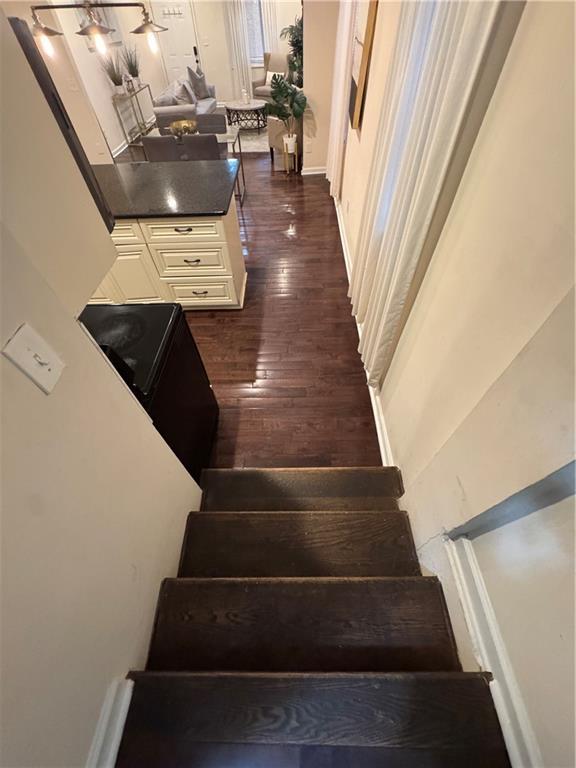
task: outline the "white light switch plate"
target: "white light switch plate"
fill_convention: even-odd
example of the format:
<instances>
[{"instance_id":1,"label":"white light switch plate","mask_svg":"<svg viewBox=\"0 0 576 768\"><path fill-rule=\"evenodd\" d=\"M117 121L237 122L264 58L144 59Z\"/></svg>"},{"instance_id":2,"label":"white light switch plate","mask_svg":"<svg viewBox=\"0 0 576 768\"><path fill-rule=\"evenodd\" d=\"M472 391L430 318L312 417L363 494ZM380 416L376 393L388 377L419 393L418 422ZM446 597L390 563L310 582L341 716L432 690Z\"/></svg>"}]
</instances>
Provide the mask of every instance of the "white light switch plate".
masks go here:
<instances>
[{"instance_id":1,"label":"white light switch plate","mask_svg":"<svg viewBox=\"0 0 576 768\"><path fill-rule=\"evenodd\" d=\"M48 343L28 324L23 323L3 348L2 354L12 362L41 388L48 395L53 390L61 375L65 365Z\"/></svg>"}]
</instances>

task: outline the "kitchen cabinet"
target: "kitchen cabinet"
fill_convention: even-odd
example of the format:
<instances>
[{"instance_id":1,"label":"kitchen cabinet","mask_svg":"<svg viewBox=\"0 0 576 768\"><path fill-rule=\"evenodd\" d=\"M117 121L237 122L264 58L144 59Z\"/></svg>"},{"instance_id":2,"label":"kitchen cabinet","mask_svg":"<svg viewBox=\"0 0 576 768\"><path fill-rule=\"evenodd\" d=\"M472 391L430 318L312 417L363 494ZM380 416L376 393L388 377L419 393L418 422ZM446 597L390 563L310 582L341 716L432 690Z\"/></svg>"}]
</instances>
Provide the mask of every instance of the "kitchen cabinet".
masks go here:
<instances>
[{"instance_id":1,"label":"kitchen cabinet","mask_svg":"<svg viewBox=\"0 0 576 768\"><path fill-rule=\"evenodd\" d=\"M94 295L90 303L129 303L178 302L186 309L243 308L246 274L235 205L231 205L226 215L214 217L169 217L153 219L120 219L111 235L117 251L117 259L111 270Z\"/></svg>"}]
</instances>

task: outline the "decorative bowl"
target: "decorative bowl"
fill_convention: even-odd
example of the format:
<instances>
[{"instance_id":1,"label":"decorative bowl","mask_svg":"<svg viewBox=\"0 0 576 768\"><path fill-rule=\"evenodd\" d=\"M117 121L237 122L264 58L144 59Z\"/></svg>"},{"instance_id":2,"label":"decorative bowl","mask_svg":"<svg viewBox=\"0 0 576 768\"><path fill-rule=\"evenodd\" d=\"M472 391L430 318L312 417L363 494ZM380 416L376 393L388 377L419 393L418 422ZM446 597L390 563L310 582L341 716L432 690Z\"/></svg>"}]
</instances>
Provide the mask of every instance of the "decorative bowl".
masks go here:
<instances>
[{"instance_id":1,"label":"decorative bowl","mask_svg":"<svg viewBox=\"0 0 576 768\"><path fill-rule=\"evenodd\" d=\"M174 122L170 124L170 132L175 136L179 138L186 134L192 134L197 133L197 124L196 120L190 119L186 120L179 120Z\"/></svg>"}]
</instances>

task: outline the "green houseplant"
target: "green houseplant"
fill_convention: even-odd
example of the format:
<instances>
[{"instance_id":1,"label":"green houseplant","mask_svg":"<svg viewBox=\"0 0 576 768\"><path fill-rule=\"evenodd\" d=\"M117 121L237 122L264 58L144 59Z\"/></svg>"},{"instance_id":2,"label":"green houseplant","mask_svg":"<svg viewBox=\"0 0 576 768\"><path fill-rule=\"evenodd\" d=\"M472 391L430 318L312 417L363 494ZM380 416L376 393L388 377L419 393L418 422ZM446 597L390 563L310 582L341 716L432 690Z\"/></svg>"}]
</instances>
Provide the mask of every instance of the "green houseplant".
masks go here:
<instances>
[{"instance_id":1,"label":"green houseplant","mask_svg":"<svg viewBox=\"0 0 576 768\"><path fill-rule=\"evenodd\" d=\"M303 87L303 17L296 18L294 24L289 25L281 30L280 39L287 39L290 49L290 53L288 59L289 69L291 78L297 87Z\"/></svg>"},{"instance_id":2,"label":"green houseplant","mask_svg":"<svg viewBox=\"0 0 576 768\"><path fill-rule=\"evenodd\" d=\"M108 77L114 86L117 93L123 93L123 74L119 54L110 55L104 58L102 62L102 67Z\"/></svg>"},{"instance_id":3,"label":"green houseplant","mask_svg":"<svg viewBox=\"0 0 576 768\"><path fill-rule=\"evenodd\" d=\"M287 153L293 153L296 139L296 130L298 121L302 119L307 105L307 98L301 89L288 82L280 75L273 75L271 83L271 94L272 102L265 105L267 114L281 119L287 130L287 134L284 138Z\"/></svg>"},{"instance_id":4,"label":"green houseplant","mask_svg":"<svg viewBox=\"0 0 576 768\"><path fill-rule=\"evenodd\" d=\"M122 60L128 74L135 80L137 85L139 86L140 62L137 50L134 46L134 48L125 48L122 52Z\"/></svg>"}]
</instances>

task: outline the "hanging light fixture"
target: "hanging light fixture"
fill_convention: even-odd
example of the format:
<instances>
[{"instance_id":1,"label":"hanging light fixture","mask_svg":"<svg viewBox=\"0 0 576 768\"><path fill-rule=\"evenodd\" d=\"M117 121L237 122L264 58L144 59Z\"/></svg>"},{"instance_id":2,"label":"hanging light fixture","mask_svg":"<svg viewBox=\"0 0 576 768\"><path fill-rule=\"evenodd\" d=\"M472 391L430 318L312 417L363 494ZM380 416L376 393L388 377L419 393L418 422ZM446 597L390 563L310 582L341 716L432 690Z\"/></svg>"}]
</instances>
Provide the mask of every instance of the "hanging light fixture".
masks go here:
<instances>
[{"instance_id":1,"label":"hanging light fixture","mask_svg":"<svg viewBox=\"0 0 576 768\"><path fill-rule=\"evenodd\" d=\"M39 41L42 48L47 55L52 59L55 54L54 47L50 38L56 36L62 36L63 33L44 25L39 19L35 11L33 9L32 14L33 25L32 23L32 33Z\"/></svg>"},{"instance_id":2,"label":"hanging light fixture","mask_svg":"<svg viewBox=\"0 0 576 768\"><path fill-rule=\"evenodd\" d=\"M159 32L167 31L167 28L154 23L151 19L146 8L142 7L143 23L132 31L132 34L140 35L145 34L151 51L155 54L158 53L159 48L156 34Z\"/></svg>"},{"instance_id":3,"label":"hanging light fixture","mask_svg":"<svg viewBox=\"0 0 576 768\"><path fill-rule=\"evenodd\" d=\"M146 35L149 46L153 53L158 53L159 47L156 35L160 32L167 31L167 28L154 23L143 3L139 2L105 2L91 3L90 0L86 0L82 3L77 3L45 5L37 5L32 7L32 32L39 40L46 53L50 56L54 56L54 49L49 37L64 34L46 26L38 19L37 10L72 9L83 9L86 14L86 21L76 33L78 36L91 37L97 50L103 55L107 53L105 38L116 30L103 24L97 12L99 8L114 8L137 7L141 9L143 19L143 23L133 30L131 34Z\"/></svg>"}]
</instances>

